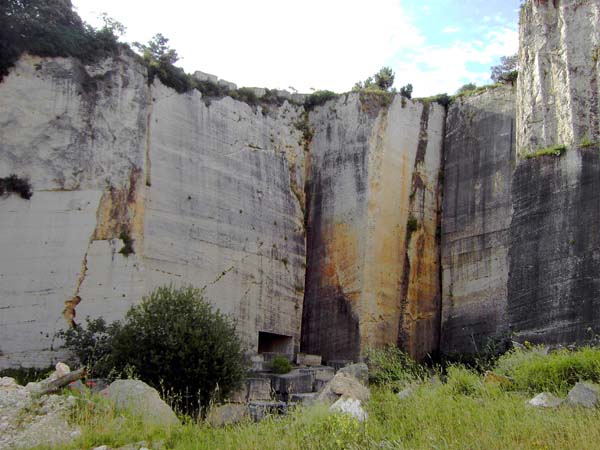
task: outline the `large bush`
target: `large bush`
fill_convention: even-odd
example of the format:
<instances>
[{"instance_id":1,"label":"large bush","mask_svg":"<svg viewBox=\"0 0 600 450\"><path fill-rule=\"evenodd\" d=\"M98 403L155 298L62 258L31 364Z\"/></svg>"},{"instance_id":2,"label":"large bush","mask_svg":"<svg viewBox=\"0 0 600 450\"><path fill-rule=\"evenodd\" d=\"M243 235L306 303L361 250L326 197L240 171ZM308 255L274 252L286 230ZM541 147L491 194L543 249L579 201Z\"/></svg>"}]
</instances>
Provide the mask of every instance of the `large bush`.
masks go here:
<instances>
[{"instance_id":1,"label":"large bush","mask_svg":"<svg viewBox=\"0 0 600 450\"><path fill-rule=\"evenodd\" d=\"M213 309L203 298L201 290L192 287L176 288L171 286L159 288L130 309L122 323L106 326L103 321L88 321L87 329L79 325L74 331L76 338L66 339L66 346L75 351L83 363L91 364L97 374L107 376L109 372L133 374L169 396L169 400L182 411L195 412L207 406L211 400L224 397L238 387L245 372L244 359L241 343L235 332L235 325L228 317Z\"/></svg>"}]
</instances>

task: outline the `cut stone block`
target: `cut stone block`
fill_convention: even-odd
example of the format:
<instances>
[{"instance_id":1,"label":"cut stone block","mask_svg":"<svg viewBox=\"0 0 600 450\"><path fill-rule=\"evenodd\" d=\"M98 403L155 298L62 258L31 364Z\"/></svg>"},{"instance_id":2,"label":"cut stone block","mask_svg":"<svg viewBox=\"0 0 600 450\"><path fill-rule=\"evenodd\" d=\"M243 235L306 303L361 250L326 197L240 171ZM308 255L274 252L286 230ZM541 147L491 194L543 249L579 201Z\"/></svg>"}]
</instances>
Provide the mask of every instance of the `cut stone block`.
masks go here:
<instances>
[{"instance_id":1,"label":"cut stone block","mask_svg":"<svg viewBox=\"0 0 600 450\"><path fill-rule=\"evenodd\" d=\"M279 394L287 395L297 393L303 393L312 392L314 379L312 374L308 373L303 373L296 371L288 374L280 375L272 375L272 386L274 391Z\"/></svg>"},{"instance_id":2,"label":"cut stone block","mask_svg":"<svg viewBox=\"0 0 600 450\"><path fill-rule=\"evenodd\" d=\"M340 369L354 363L354 361L350 360L330 360L328 361L327 362L327 366L333 367L336 372Z\"/></svg>"},{"instance_id":3,"label":"cut stone block","mask_svg":"<svg viewBox=\"0 0 600 450\"><path fill-rule=\"evenodd\" d=\"M249 401L257 401L272 400L272 391L271 380L268 378L249 378L246 380L247 386L247 390L248 394L247 399Z\"/></svg>"},{"instance_id":4,"label":"cut stone block","mask_svg":"<svg viewBox=\"0 0 600 450\"><path fill-rule=\"evenodd\" d=\"M320 366L322 362L322 357L319 355L315 355L300 353L298 353L296 358L296 362L298 365L315 366Z\"/></svg>"},{"instance_id":5,"label":"cut stone block","mask_svg":"<svg viewBox=\"0 0 600 450\"><path fill-rule=\"evenodd\" d=\"M292 403L298 403L304 405L310 405L314 403L315 403L318 394L315 392L311 392L313 393L300 393L292 394L290 397L289 401Z\"/></svg>"},{"instance_id":6,"label":"cut stone block","mask_svg":"<svg viewBox=\"0 0 600 450\"><path fill-rule=\"evenodd\" d=\"M251 418L256 422L260 421L268 415L279 415L287 413L287 404L283 402L273 401L269 402L261 401L257 401L255 402L250 402L248 405L248 410Z\"/></svg>"}]
</instances>

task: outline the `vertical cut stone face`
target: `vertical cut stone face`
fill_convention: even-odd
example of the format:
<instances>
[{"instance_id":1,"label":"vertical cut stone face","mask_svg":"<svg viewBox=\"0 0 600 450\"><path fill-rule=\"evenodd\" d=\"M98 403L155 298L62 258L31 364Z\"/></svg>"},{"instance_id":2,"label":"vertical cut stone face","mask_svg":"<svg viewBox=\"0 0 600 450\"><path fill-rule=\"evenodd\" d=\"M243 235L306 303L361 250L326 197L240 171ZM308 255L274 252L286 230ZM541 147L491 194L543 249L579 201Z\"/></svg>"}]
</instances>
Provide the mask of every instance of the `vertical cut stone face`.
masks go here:
<instances>
[{"instance_id":1,"label":"vertical cut stone face","mask_svg":"<svg viewBox=\"0 0 600 450\"><path fill-rule=\"evenodd\" d=\"M423 105L395 97L389 106L381 106L379 98L368 95L351 94L316 109L310 117L315 132L311 145L308 221L308 265L302 343L304 351L321 354L325 359L356 358L370 347L399 343L418 357L437 348L437 340L426 331L439 319L439 299L436 230L438 203L438 173L440 168L444 113L438 105ZM420 226L410 237L407 232L407 221L413 214ZM418 286L417 279L425 281Z\"/></svg>"},{"instance_id":2,"label":"vertical cut stone face","mask_svg":"<svg viewBox=\"0 0 600 450\"><path fill-rule=\"evenodd\" d=\"M511 188L515 154L515 93L512 87L501 87L476 96L459 98L449 109L446 125L442 233L443 300L442 311L441 349L443 353L472 353L484 348L488 341L505 337L508 327L506 310L507 306L508 256L510 245L509 232L512 211Z\"/></svg>"},{"instance_id":3,"label":"vertical cut stone face","mask_svg":"<svg viewBox=\"0 0 600 450\"><path fill-rule=\"evenodd\" d=\"M227 98L206 103L198 92L180 95L157 82L148 87L144 68L124 55L86 67L74 60L23 57L0 85L0 178L13 173L30 179L35 195L28 201L14 195L0 198L0 312L0 367L45 366L61 356L54 334L72 321L82 323L86 316L117 320L155 286L166 284L190 284L203 289L207 300L237 321L239 333L249 351L258 349L258 331L291 337L297 351L301 325L305 259L304 207L305 159L301 132L296 125L303 121L302 108L286 104L264 110ZM122 233L133 239L134 254L123 255Z\"/></svg>"},{"instance_id":4,"label":"vertical cut stone face","mask_svg":"<svg viewBox=\"0 0 600 450\"><path fill-rule=\"evenodd\" d=\"M513 183L514 212L511 231L508 321L510 329L518 339L547 343L583 342L600 328L600 156L598 126L598 52L600 41L599 15L600 9L598 1L528 2L523 10L521 22L521 72L518 85L518 141L522 154L531 153L538 145L565 144L568 150L561 156L542 156L518 161Z\"/></svg>"},{"instance_id":5,"label":"vertical cut stone face","mask_svg":"<svg viewBox=\"0 0 600 450\"><path fill-rule=\"evenodd\" d=\"M190 283L205 290L205 297L222 311L233 316L238 322L238 331L249 349L256 351L258 347L257 334L261 331L293 337L298 351L301 324L305 258L303 198L295 193L304 193L304 152L301 141L302 133L293 125L300 122L302 109L287 104L263 115L262 107L255 108L228 98L212 101L208 107L198 92L177 96L172 90L156 84L153 89L153 102L150 120L150 170L144 222L144 254L147 288L170 282L180 285Z\"/></svg>"},{"instance_id":6,"label":"vertical cut stone face","mask_svg":"<svg viewBox=\"0 0 600 450\"><path fill-rule=\"evenodd\" d=\"M131 300L121 296L132 291L114 280L108 281L106 275L112 273L125 280L131 274L122 267L126 259L117 252L123 245L119 239L112 241L116 251L105 252L100 264L96 264L97 251L87 254L104 217L100 207L107 188L119 190L144 166L146 138L146 102L147 88L144 69L125 56L86 66L72 59L23 56L0 85L0 178L13 174L29 178L34 194L29 201L14 195L0 198L0 367L47 366L54 358L58 358L56 332L67 327L75 313L77 322L93 311L109 317L116 303L101 303L106 297L117 298L112 287L119 285L118 304L130 305ZM98 301L102 306L77 313L77 295L86 300ZM85 280L89 267L98 268L104 275L94 277L93 289L90 293ZM93 243L94 248L110 242L104 239Z\"/></svg>"},{"instance_id":7,"label":"vertical cut stone face","mask_svg":"<svg viewBox=\"0 0 600 450\"><path fill-rule=\"evenodd\" d=\"M520 23L520 72L518 83L517 147L520 155L531 153L538 149L559 144L578 146L584 139L596 143L600 138L600 106L598 102L598 82L600 54L600 4L595 0L572 0L550 1L529 0L522 9Z\"/></svg>"}]
</instances>

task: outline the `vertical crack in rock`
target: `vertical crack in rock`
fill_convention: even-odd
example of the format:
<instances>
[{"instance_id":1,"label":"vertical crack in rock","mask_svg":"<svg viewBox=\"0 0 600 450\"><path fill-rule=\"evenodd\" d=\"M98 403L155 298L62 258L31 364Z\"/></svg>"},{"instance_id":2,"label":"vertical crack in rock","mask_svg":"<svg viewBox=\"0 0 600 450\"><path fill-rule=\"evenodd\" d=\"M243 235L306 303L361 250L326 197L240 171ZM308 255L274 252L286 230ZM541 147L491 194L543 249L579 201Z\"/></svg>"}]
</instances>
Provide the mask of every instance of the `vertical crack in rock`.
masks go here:
<instances>
[{"instance_id":1,"label":"vertical crack in rock","mask_svg":"<svg viewBox=\"0 0 600 450\"><path fill-rule=\"evenodd\" d=\"M437 260L438 251L435 237L437 226L437 194L435 205L427 204L428 187L432 191L438 191L437 172L433 180L429 179L425 161L429 138L428 133L431 104L425 103L421 114L419 135L412 176L406 231L403 271L400 294L400 315L398 335L398 345L417 359L422 359L433 351L437 350L438 333L434 326L440 309L440 287L437 283L439 262ZM428 217L431 213L435 217Z\"/></svg>"},{"instance_id":2,"label":"vertical crack in rock","mask_svg":"<svg viewBox=\"0 0 600 450\"><path fill-rule=\"evenodd\" d=\"M146 120L145 159L145 184L147 187L151 187L151 160L150 156L151 140L151 120L153 112L154 102L153 94L151 85L148 89Z\"/></svg>"},{"instance_id":3,"label":"vertical crack in rock","mask_svg":"<svg viewBox=\"0 0 600 450\"><path fill-rule=\"evenodd\" d=\"M104 192L100 200L96 214L96 226L90 237L82 262L81 269L77 280L73 297L65 302L65 307L62 314L70 326L76 325L76 307L82 300L80 292L88 271L88 255L93 242L97 240L110 240L124 237L124 233L128 238L132 233L136 238L134 242L137 252L141 252L143 236L143 196L140 191L139 181L141 177L141 169L134 167L131 171L128 183L123 187L119 189L112 186Z\"/></svg>"}]
</instances>

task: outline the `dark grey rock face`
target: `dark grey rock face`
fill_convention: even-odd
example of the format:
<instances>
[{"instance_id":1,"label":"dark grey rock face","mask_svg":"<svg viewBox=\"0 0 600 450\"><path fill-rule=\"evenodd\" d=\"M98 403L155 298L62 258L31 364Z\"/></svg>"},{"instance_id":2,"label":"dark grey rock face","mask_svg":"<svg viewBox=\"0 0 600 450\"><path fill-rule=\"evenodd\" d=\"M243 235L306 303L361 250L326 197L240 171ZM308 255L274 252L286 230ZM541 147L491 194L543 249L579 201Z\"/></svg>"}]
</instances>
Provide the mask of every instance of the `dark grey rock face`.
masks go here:
<instances>
[{"instance_id":1,"label":"dark grey rock face","mask_svg":"<svg viewBox=\"0 0 600 450\"><path fill-rule=\"evenodd\" d=\"M441 349L443 353L470 353L482 348L491 339L499 338L506 333L506 319L509 229L511 218L511 182L515 151L514 141L515 107L515 94L512 88L504 87L476 96L462 99L450 107L446 123L445 160L442 230L442 279L443 289Z\"/></svg>"},{"instance_id":2,"label":"dark grey rock face","mask_svg":"<svg viewBox=\"0 0 600 450\"><path fill-rule=\"evenodd\" d=\"M511 232L508 320L511 331L521 340L528 340L534 343L560 343L583 342L590 338L592 331L600 330L600 153L597 148L569 150L562 158L547 156L521 161L515 173L513 187L514 213Z\"/></svg>"}]
</instances>

